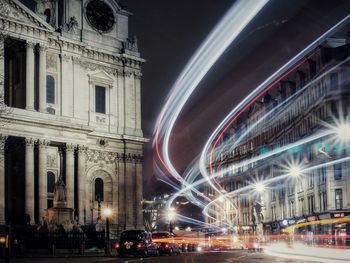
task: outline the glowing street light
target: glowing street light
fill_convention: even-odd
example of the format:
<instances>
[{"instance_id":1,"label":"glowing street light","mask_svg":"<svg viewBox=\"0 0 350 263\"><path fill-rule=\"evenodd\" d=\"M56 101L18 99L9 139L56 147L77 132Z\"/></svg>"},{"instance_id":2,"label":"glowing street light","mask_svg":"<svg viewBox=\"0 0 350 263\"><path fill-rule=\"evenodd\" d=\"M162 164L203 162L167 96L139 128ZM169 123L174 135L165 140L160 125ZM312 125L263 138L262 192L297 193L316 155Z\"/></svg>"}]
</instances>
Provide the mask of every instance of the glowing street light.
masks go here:
<instances>
[{"instance_id":1,"label":"glowing street light","mask_svg":"<svg viewBox=\"0 0 350 263\"><path fill-rule=\"evenodd\" d=\"M256 182L254 186L257 193L261 193L265 191L265 185L261 182Z\"/></svg>"},{"instance_id":2,"label":"glowing street light","mask_svg":"<svg viewBox=\"0 0 350 263\"><path fill-rule=\"evenodd\" d=\"M108 208L105 208L103 211L103 215L107 218L109 218L112 214L112 209Z\"/></svg>"},{"instance_id":3,"label":"glowing street light","mask_svg":"<svg viewBox=\"0 0 350 263\"><path fill-rule=\"evenodd\" d=\"M106 243L105 252L108 256L110 253L110 236L109 231L110 233L109 226L109 218L112 214L112 209L111 209L107 207L103 209L103 214L106 218Z\"/></svg>"},{"instance_id":4,"label":"glowing street light","mask_svg":"<svg viewBox=\"0 0 350 263\"><path fill-rule=\"evenodd\" d=\"M302 168L300 166L296 165L291 165L288 170L289 173L292 177L297 178L301 176L302 172Z\"/></svg>"},{"instance_id":5,"label":"glowing street light","mask_svg":"<svg viewBox=\"0 0 350 263\"><path fill-rule=\"evenodd\" d=\"M341 122L334 128L335 134L337 138L341 143L345 143L350 142L350 123L346 122Z\"/></svg>"},{"instance_id":6,"label":"glowing street light","mask_svg":"<svg viewBox=\"0 0 350 263\"><path fill-rule=\"evenodd\" d=\"M167 212L167 218L169 221L173 221L175 219L176 215L176 213L175 208L169 208Z\"/></svg>"}]
</instances>

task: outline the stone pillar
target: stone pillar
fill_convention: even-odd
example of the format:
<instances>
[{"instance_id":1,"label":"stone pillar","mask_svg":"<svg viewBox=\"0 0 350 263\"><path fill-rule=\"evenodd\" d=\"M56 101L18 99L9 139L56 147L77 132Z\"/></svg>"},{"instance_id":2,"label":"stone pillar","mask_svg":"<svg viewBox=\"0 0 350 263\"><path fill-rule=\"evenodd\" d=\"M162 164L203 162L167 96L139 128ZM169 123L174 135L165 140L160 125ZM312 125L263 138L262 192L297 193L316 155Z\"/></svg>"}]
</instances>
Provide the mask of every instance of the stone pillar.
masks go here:
<instances>
[{"instance_id":1,"label":"stone pillar","mask_svg":"<svg viewBox=\"0 0 350 263\"><path fill-rule=\"evenodd\" d=\"M5 144L7 137L7 136L0 135L0 225L3 224L5 224L5 159Z\"/></svg>"},{"instance_id":2,"label":"stone pillar","mask_svg":"<svg viewBox=\"0 0 350 263\"><path fill-rule=\"evenodd\" d=\"M34 210L34 197L35 199L34 192L34 143L35 143L33 139L31 138L26 138L25 164L25 212L30 218L30 224L34 224L35 217Z\"/></svg>"},{"instance_id":3,"label":"stone pillar","mask_svg":"<svg viewBox=\"0 0 350 263\"><path fill-rule=\"evenodd\" d=\"M47 112L46 109L46 53L47 47L45 46L40 46L39 63L39 111L42 112Z\"/></svg>"},{"instance_id":4,"label":"stone pillar","mask_svg":"<svg viewBox=\"0 0 350 263\"><path fill-rule=\"evenodd\" d=\"M141 82L141 74L139 74L135 76L135 93L136 99L135 97L136 105L136 126L135 124L136 133L137 135L142 136L141 125Z\"/></svg>"},{"instance_id":5,"label":"stone pillar","mask_svg":"<svg viewBox=\"0 0 350 263\"><path fill-rule=\"evenodd\" d=\"M74 146L71 144L67 144L66 147L66 179L67 199L67 204L68 208L74 208Z\"/></svg>"},{"instance_id":6,"label":"stone pillar","mask_svg":"<svg viewBox=\"0 0 350 263\"><path fill-rule=\"evenodd\" d=\"M126 172L125 160L124 156L122 156L118 154L117 156L117 160L118 180L118 222L121 228L124 229L125 227L126 221L125 200L125 170Z\"/></svg>"},{"instance_id":7,"label":"stone pillar","mask_svg":"<svg viewBox=\"0 0 350 263\"><path fill-rule=\"evenodd\" d=\"M4 101L4 93L5 95L4 88L4 75L5 71L4 64L4 37L0 32L0 103L3 103Z\"/></svg>"},{"instance_id":8,"label":"stone pillar","mask_svg":"<svg viewBox=\"0 0 350 263\"><path fill-rule=\"evenodd\" d=\"M125 133L134 135L136 130L136 103L135 98L136 100L135 91L135 85L134 74L130 71L126 71L125 76L125 129Z\"/></svg>"},{"instance_id":9,"label":"stone pillar","mask_svg":"<svg viewBox=\"0 0 350 263\"><path fill-rule=\"evenodd\" d=\"M34 53L35 43L29 42L27 40L26 46L27 50L26 51L26 109L29 110L34 110L34 76L35 62Z\"/></svg>"},{"instance_id":10,"label":"stone pillar","mask_svg":"<svg viewBox=\"0 0 350 263\"><path fill-rule=\"evenodd\" d=\"M141 160L138 160L140 161L136 163L136 221L137 229L141 229L144 228L143 215L143 169Z\"/></svg>"},{"instance_id":11,"label":"stone pillar","mask_svg":"<svg viewBox=\"0 0 350 263\"><path fill-rule=\"evenodd\" d=\"M39 223L43 223L43 220L42 220L46 213L47 205L47 151L48 141L44 140L40 140L38 141L39 147L39 161L38 168L39 172L38 179L38 183L39 213Z\"/></svg>"},{"instance_id":12,"label":"stone pillar","mask_svg":"<svg viewBox=\"0 0 350 263\"><path fill-rule=\"evenodd\" d=\"M86 209L85 204L85 198L86 200L85 193L85 183L86 171L85 167L86 157L86 146L83 146L79 145L78 150L78 181L78 196L77 194L78 200L78 212L79 224L84 224L84 210Z\"/></svg>"},{"instance_id":13,"label":"stone pillar","mask_svg":"<svg viewBox=\"0 0 350 263\"><path fill-rule=\"evenodd\" d=\"M135 226L135 212L134 214L135 208L134 209L135 201L135 165L131 155L129 154L126 159L126 164L125 162L126 167L125 180L125 189L126 197L125 201L126 213L126 228L129 229L133 229Z\"/></svg>"}]
</instances>

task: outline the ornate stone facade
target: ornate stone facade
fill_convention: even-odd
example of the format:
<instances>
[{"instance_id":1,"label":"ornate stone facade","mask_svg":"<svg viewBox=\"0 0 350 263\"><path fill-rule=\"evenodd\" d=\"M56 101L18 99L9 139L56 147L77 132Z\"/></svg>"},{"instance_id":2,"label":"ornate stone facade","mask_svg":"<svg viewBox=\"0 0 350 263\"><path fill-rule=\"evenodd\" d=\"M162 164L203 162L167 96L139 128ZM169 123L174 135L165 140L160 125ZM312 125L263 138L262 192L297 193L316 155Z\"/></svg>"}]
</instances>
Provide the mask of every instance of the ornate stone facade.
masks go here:
<instances>
[{"instance_id":1,"label":"ornate stone facade","mask_svg":"<svg viewBox=\"0 0 350 263\"><path fill-rule=\"evenodd\" d=\"M140 85L141 65L145 62L138 52L136 37L131 41L128 35L128 17L130 13L124 10L113 0L104 1L114 18L111 30L104 32L97 30L88 22L80 23L86 18L85 7L94 0L51 1L37 1L37 8L34 13L17 0L5 0L0 3L0 92L5 95L5 101L11 109L11 113L0 117L4 121L11 121L11 125L0 125L0 133L8 137L5 148L5 159L0 168L0 180L5 182L5 168L8 176L17 173L18 179L24 186L24 194L4 190L5 183L0 183L0 224L5 222L22 223L18 218L26 217L33 224L40 224L47 208L53 205L53 185L61 175L67 188L67 206L72 208L80 224L95 224L101 214L98 207L111 207L114 213L111 219L112 230L139 228L143 227L142 208L142 176L143 146L148 140L143 137L141 126ZM25 91L16 94L17 90L3 79L6 71L10 78L16 79L15 73L6 70L7 60L12 59L3 55L4 50L11 50L10 44L16 43L17 49L14 56L25 61L25 66L20 69L26 73L24 79L19 78L20 85ZM8 177L5 186L15 187L16 181ZM10 200L16 200L16 210L14 203Z\"/></svg>"}]
</instances>

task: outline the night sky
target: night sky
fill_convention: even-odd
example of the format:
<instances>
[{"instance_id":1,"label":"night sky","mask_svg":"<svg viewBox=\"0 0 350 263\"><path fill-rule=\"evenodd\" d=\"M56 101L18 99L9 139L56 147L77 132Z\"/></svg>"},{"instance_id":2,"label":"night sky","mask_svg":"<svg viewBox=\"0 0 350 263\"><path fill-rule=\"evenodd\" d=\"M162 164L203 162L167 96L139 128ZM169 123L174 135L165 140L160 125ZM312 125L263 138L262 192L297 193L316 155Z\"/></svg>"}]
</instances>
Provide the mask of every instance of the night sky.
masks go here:
<instances>
[{"instance_id":1,"label":"night sky","mask_svg":"<svg viewBox=\"0 0 350 263\"><path fill-rule=\"evenodd\" d=\"M171 157L178 169L183 170L200 151L207 138L215 127L234 106L246 95L305 46L345 16L350 13L350 0L271 0L241 34L220 59L201 83L191 98L191 102L186 106L176 126L171 142ZM145 137L152 138L152 133L157 116L163 105L167 95L180 72L196 49L234 1L222 0L217 1L209 0L124 0L118 2L122 3L134 15L129 18L129 36L137 35L141 56L147 60L143 68L142 89L142 124ZM149 196L167 190L163 184L157 184L152 169L152 159L151 142L145 148L145 195Z\"/></svg>"}]
</instances>

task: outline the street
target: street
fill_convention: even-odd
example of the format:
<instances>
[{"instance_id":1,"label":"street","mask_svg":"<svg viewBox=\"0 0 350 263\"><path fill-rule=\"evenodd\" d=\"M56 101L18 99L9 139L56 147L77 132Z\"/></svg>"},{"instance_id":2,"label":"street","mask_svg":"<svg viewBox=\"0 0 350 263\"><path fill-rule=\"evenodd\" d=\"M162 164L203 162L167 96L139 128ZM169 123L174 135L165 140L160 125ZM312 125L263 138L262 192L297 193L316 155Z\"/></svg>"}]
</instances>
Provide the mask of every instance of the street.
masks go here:
<instances>
[{"instance_id":1,"label":"street","mask_svg":"<svg viewBox=\"0 0 350 263\"><path fill-rule=\"evenodd\" d=\"M223 263L238 262L253 263L257 262L276 263L274 262L283 263L303 263L307 261L303 260L298 260L286 259L275 257L269 256L263 253L249 253L246 251L228 251L226 252L212 252L190 253L184 253L179 256L170 256L140 258L135 258L131 257L122 259L118 258L94 257L53 258L28 258L12 259L10 263L27 263L48 262L53 263L60 262L71 263L82 262L86 263L105 262L124 262L122 263L140 262L144 261L149 262L185 263L214 263L225 262ZM2 260L1 263L5 261Z\"/></svg>"}]
</instances>

